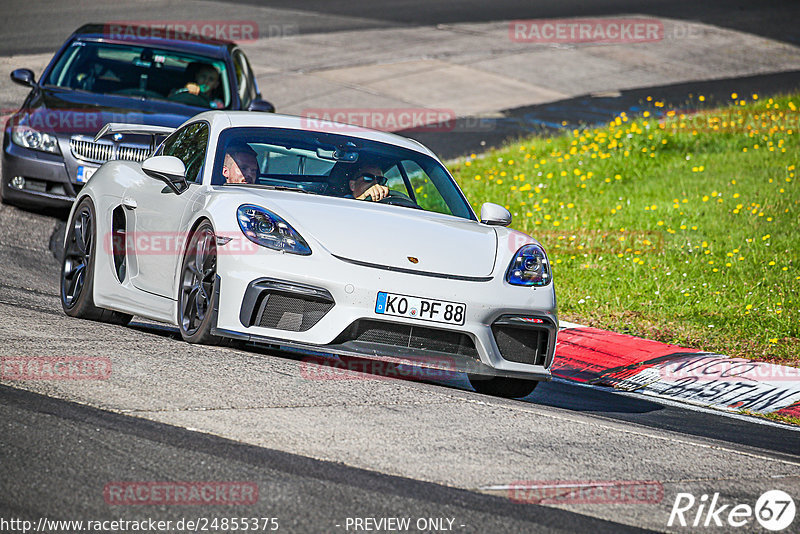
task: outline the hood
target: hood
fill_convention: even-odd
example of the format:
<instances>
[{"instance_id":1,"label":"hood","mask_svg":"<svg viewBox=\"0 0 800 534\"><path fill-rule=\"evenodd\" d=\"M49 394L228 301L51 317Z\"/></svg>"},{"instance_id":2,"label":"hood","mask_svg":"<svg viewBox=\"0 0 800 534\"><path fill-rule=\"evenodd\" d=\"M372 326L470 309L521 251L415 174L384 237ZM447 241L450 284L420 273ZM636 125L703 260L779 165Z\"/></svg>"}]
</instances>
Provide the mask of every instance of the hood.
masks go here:
<instances>
[{"instance_id":1,"label":"hood","mask_svg":"<svg viewBox=\"0 0 800 534\"><path fill-rule=\"evenodd\" d=\"M497 250L497 236L493 228L468 220L426 211L363 201L276 191L254 189L250 190L263 199L263 203L249 195L248 201L269 209L285 219L315 248L309 238L315 240L330 253L340 258L393 268L449 275L484 277L492 274ZM413 263L409 257L417 258L418 263Z\"/></svg>"},{"instance_id":2,"label":"hood","mask_svg":"<svg viewBox=\"0 0 800 534\"><path fill-rule=\"evenodd\" d=\"M43 88L33 94L26 105L11 119L18 123L29 125L43 132L67 135L80 134L93 136L105 123L116 122L176 127L203 110L199 108L158 100L146 100L115 95L102 95L62 89Z\"/></svg>"}]
</instances>

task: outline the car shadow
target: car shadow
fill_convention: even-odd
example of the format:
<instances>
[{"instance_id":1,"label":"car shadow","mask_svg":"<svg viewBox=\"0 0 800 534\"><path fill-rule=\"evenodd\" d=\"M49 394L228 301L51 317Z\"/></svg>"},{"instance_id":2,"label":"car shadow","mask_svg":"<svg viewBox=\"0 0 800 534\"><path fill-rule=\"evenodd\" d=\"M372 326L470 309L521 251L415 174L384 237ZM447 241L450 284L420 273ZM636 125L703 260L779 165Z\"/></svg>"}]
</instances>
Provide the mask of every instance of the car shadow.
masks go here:
<instances>
[{"instance_id":1,"label":"car shadow","mask_svg":"<svg viewBox=\"0 0 800 534\"><path fill-rule=\"evenodd\" d=\"M304 372L313 374L315 380L363 379L368 380L397 380L424 383L457 390L474 392L466 373L435 369L425 369L415 366L352 356L333 356L310 351L280 349L253 343L233 342L229 346L242 351L303 362L315 368L304 367ZM617 394L612 390L605 391L601 388L590 388L559 381L539 383L535 391L526 397L512 402L521 402L579 412L590 412L610 414L643 414L664 409L661 404L646 399ZM177 327L146 322L133 322L128 326L136 330L178 340L182 339Z\"/></svg>"}]
</instances>

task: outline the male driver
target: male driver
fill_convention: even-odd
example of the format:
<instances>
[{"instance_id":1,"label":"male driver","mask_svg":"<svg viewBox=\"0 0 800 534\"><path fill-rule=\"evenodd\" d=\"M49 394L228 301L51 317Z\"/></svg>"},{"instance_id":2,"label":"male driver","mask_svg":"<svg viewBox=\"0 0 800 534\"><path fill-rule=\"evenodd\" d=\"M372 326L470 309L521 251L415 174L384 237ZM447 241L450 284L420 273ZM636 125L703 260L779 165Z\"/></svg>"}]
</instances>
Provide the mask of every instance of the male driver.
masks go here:
<instances>
[{"instance_id":1,"label":"male driver","mask_svg":"<svg viewBox=\"0 0 800 534\"><path fill-rule=\"evenodd\" d=\"M210 107L217 109L223 107L223 102L213 96L216 89L220 84L220 74L214 66L207 64L198 64L196 63L191 66L198 65L192 70L195 70L194 77L194 81L186 84L183 90L193 95L199 96L208 101Z\"/></svg>"},{"instance_id":2,"label":"male driver","mask_svg":"<svg viewBox=\"0 0 800 534\"><path fill-rule=\"evenodd\" d=\"M369 163L354 174L355 178L348 181L353 199L365 200L368 196L372 201L376 202L381 200L389 195L389 188L385 185L386 180L380 167Z\"/></svg>"},{"instance_id":3,"label":"male driver","mask_svg":"<svg viewBox=\"0 0 800 534\"><path fill-rule=\"evenodd\" d=\"M227 183L245 183L254 184L259 174L259 167L256 153L250 146L245 143L235 143L227 147L223 163L222 174L225 178Z\"/></svg>"}]
</instances>

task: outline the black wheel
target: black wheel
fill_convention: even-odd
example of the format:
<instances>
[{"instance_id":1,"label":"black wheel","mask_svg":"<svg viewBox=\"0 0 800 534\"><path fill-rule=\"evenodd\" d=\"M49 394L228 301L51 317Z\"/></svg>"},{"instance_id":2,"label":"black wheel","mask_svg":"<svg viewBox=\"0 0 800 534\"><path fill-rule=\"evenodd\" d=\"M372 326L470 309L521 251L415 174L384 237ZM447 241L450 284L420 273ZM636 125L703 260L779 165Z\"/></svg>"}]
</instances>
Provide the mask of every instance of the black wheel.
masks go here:
<instances>
[{"instance_id":1,"label":"black wheel","mask_svg":"<svg viewBox=\"0 0 800 534\"><path fill-rule=\"evenodd\" d=\"M63 253L60 286L61 301L64 312L69 316L123 325L128 324L133 317L128 314L96 307L93 300L93 289L97 231L95 223L96 219L93 204L89 198L84 198L78 206L66 230L67 236Z\"/></svg>"},{"instance_id":2,"label":"black wheel","mask_svg":"<svg viewBox=\"0 0 800 534\"><path fill-rule=\"evenodd\" d=\"M502 377L496 377L488 378L484 376L473 375L469 375L470 383L477 392L483 394L507 398L522 398L527 396L533 392L538 384L538 381L514 378Z\"/></svg>"},{"instance_id":3,"label":"black wheel","mask_svg":"<svg viewBox=\"0 0 800 534\"><path fill-rule=\"evenodd\" d=\"M204 220L191 235L182 265L178 302L178 319L181 336L186 342L213 345L220 344L224 338L210 334L216 322L216 309L217 303L216 286L217 282L216 269L217 262L216 239L211 223Z\"/></svg>"}]
</instances>

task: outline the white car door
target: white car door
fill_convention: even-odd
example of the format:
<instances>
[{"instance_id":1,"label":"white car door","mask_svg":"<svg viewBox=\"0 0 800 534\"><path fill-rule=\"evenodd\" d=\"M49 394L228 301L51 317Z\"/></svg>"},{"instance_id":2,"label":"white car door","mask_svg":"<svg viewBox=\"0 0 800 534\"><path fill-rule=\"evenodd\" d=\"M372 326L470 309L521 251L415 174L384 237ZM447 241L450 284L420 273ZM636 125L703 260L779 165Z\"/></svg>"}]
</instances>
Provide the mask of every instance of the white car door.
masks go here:
<instances>
[{"instance_id":1,"label":"white car door","mask_svg":"<svg viewBox=\"0 0 800 534\"><path fill-rule=\"evenodd\" d=\"M206 122L197 122L188 125L172 134L164 143L158 154L176 156L184 162L189 189L178 195L162 181L147 177L140 183L126 191L123 202L131 214L135 239L132 263L136 266L131 281L138 289L169 298L175 297L174 278L181 261L186 238L185 227L194 210L195 201L200 196L202 173L208 143L209 127Z\"/></svg>"}]
</instances>

